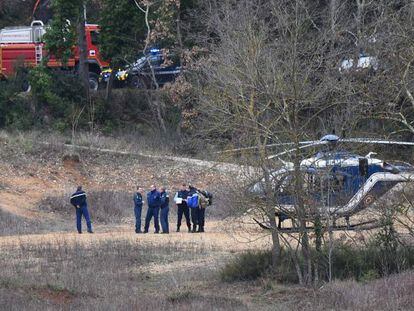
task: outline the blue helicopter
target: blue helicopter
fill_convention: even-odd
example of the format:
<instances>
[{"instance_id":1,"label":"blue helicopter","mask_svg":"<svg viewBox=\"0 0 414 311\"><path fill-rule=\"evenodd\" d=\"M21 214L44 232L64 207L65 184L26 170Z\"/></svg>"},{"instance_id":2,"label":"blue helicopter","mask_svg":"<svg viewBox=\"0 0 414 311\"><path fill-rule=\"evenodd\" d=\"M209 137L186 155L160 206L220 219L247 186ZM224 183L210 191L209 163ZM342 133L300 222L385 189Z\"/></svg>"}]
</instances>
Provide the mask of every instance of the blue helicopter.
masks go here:
<instances>
[{"instance_id":1,"label":"blue helicopter","mask_svg":"<svg viewBox=\"0 0 414 311\"><path fill-rule=\"evenodd\" d=\"M339 143L364 144L377 144L414 146L414 142L406 142L383 140L376 140L365 138L355 138L341 139L337 136L331 134L323 137L317 141L305 141L298 143L302 146L272 155L268 159L279 159L283 164L282 168L272 171L270 175L275 201L275 215L279 218L278 229L282 232L296 232L298 228L281 228L282 222L287 219L296 219L298 199L293 183L294 179L293 175L295 170L293 163L283 161L281 157L298 149L304 149L317 146L323 146L322 150L311 157L302 160L299 167L303 194L303 205L310 221L316 217L323 219L331 218L334 230L355 230L376 222L369 221L353 225L348 221L350 217L369 207L396 186L397 184L414 181L414 167L408 163L400 162L388 162L372 157L376 154L371 152L365 156L358 155L347 151L341 151L338 147ZM252 184L249 188L249 194L257 196L264 196L264 179ZM346 225L336 226L336 220L345 218ZM271 144L269 147L288 146L294 143ZM268 225L253 219L263 228L270 229ZM369 229L375 227L375 224L364 228Z\"/></svg>"}]
</instances>

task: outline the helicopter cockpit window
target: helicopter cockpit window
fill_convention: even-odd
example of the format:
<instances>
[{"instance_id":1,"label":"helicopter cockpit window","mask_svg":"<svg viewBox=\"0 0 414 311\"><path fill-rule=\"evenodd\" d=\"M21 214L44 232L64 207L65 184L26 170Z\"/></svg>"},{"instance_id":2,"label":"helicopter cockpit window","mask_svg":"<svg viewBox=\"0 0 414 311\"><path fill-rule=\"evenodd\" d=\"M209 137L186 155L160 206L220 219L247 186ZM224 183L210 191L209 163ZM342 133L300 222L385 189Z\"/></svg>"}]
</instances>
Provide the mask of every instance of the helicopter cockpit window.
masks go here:
<instances>
[{"instance_id":1,"label":"helicopter cockpit window","mask_svg":"<svg viewBox=\"0 0 414 311\"><path fill-rule=\"evenodd\" d=\"M319 193L317 194L325 193L329 193L342 191L345 187L346 183L346 178L347 178L345 174L341 172L329 172L324 174L306 174L305 187L309 193Z\"/></svg>"}]
</instances>

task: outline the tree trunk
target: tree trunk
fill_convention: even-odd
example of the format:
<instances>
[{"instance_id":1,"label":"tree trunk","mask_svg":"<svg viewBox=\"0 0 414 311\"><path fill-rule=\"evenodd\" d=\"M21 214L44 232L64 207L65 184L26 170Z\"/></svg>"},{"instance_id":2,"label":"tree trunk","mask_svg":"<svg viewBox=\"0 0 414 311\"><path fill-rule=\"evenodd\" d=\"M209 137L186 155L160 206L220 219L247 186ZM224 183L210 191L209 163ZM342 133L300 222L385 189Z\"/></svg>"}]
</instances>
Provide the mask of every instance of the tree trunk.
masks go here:
<instances>
[{"instance_id":1,"label":"tree trunk","mask_svg":"<svg viewBox=\"0 0 414 311\"><path fill-rule=\"evenodd\" d=\"M270 215L269 219L270 223L272 240L272 267L275 271L279 263L281 249L280 246L279 233L277 229L277 226L274 214L274 209L272 206L270 210Z\"/></svg>"},{"instance_id":2,"label":"tree trunk","mask_svg":"<svg viewBox=\"0 0 414 311\"><path fill-rule=\"evenodd\" d=\"M363 17L365 6L365 0L356 0L357 6L356 21L358 41L361 39L362 35L362 31ZM358 43L359 45L359 42Z\"/></svg>"},{"instance_id":3,"label":"tree trunk","mask_svg":"<svg viewBox=\"0 0 414 311\"><path fill-rule=\"evenodd\" d=\"M77 28L79 55L79 59L78 70L79 78L81 82L85 89L87 101L89 98L89 70L87 61L88 55L86 37L85 24L86 22L84 13L84 9L83 4L80 8L79 20L78 23Z\"/></svg>"},{"instance_id":4,"label":"tree trunk","mask_svg":"<svg viewBox=\"0 0 414 311\"><path fill-rule=\"evenodd\" d=\"M110 76L106 86L106 90L105 99L107 102L110 98L112 93L114 77L115 77L115 70L112 70L111 74L110 72Z\"/></svg>"},{"instance_id":5,"label":"tree trunk","mask_svg":"<svg viewBox=\"0 0 414 311\"><path fill-rule=\"evenodd\" d=\"M330 3L329 11L330 17L330 28L332 35L333 36L334 36L336 23L337 15L337 0L331 0Z\"/></svg>"},{"instance_id":6,"label":"tree trunk","mask_svg":"<svg viewBox=\"0 0 414 311\"><path fill-rule=\"evenodd\" d=\"M315 227L315 232L314 230L315 236L315 241L316 257L314 260L314 283L316 286L319 281L319 270L321 262L322 256L322 236L323 238L322 225L321 218L317 210L316 212L316 216L314 225Z\"/></svg>"}]
</instances>

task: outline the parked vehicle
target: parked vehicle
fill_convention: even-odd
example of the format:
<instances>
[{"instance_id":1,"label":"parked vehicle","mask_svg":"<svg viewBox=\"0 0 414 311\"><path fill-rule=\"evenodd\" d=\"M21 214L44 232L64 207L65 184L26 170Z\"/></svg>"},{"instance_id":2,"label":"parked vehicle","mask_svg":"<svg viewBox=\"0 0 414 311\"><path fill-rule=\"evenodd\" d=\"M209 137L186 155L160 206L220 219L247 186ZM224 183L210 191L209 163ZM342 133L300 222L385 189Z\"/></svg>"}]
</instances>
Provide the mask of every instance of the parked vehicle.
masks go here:
<instances>
[{"instance_id":1,"label":"parked vehicle","mask_svg":"<svg viewBox=\"0 0 414 311\"><path fill-rule=\"evenodd\" d=\"M32 67L39 65L46 55L45 46L43 39L44 34L47 32L47 28L42 21L33 21L30 26L16 27L9 27L5 28L0 31L0 78L6 79L16 73L16 66L23 63L25 66ZM99 77L103 69L110 65L102 59L100 54L98 45L99 31L99 26L94 24L86 24L85 26L88 55L87 61L89 65L89 78L90 88L94 90L98 90ZM65 67L71 69L76 70L80 57L78 48L74 47L74 55L68 61ZM53 56L49 56L47 66L53 68L59 68L63 67L62 63Z\"/></svg>"},{"instance_id":2,"label":"parked vehicle","mask_svg":"<svg viewBox=\"0 0 414 311\"><path fill-rule=\"evenodd\" d=\"M373 56L370 56L363 53L360 53L358 59L355 61L353 58L345 59L341 62L339 69L340 72L358 71L369 70L377 71L379 67L379 63L377 57Z\"/></svg>"},{"instance_id":3,"label":"parked vehicle","mask_svg":"<svg viewBox=\"0 0 414 311\"><path fill-rule=\"evenodd\" d=\"M169 55L167 59L160 49L151 49L150 52L141 57L133 63L120 70L116 73L114 78L115 86L128 86L140 89L148 89L155 88L156 83L160 88L165 84L174 81L176 77L180 74L182 70L179 61L175 55ZM103 83L108 83L112 70L109 69L102 72L100 80Z\"/></svg>"}]
</instances>

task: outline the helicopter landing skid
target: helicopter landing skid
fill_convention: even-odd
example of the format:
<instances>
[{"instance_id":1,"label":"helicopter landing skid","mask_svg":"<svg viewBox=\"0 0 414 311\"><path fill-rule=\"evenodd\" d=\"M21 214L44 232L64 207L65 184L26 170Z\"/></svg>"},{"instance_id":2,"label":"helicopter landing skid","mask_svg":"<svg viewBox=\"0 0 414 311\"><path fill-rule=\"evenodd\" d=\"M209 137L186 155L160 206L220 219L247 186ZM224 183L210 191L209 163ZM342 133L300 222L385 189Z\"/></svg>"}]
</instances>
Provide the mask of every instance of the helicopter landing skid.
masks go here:
<instances>
[{"instance_id":1,"label":"helicopter landing skid","mask_svg":"<svg viewBox=\"0 0 414 311\"><path fill-rule=\"evenodd\" d=\"M330 227L324 226L322 228L323 231L355 231L370 230L378 228L381 226L376 219L367 221L355 224L339 225L334 225ZM288 228L277 228L277 231L281 233L300 233L303 229L296 227L290 227ZM266 230L271 230L272 228L262 223L255 219L253 219L260 227ZM315 230L315 226L307 226L304 231L311 231Z\"/></svg>"}]
</instances>

